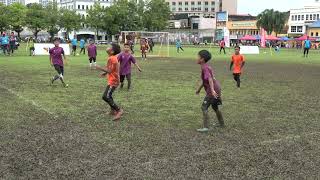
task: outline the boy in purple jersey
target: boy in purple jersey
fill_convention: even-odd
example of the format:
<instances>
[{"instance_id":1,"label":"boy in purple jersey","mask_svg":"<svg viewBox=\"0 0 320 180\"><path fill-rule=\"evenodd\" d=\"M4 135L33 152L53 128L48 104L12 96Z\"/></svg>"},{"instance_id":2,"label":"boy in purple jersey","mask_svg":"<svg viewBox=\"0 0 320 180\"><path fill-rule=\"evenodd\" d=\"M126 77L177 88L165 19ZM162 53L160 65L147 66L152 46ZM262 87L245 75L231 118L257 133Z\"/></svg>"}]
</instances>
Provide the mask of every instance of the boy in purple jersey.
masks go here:
<instances>
[{"instance_id":1,"label":"boy in purple jersey","mask_svg":"<svg viewBox=\"0 0 320 180\"><path fill-rule=\"evenodd\" d=\"M57 75L53 76L51 80L51 84L53 84L56 80L60 79L64 87L68 87L68 83L67 85L64 81L64 76L63 78L64 72L64 63L66 63L66 59L64 51L62 47L59 47L60 43L60 39L55 37L54 42L55 47L50 49L49 51L50 57L49 55L50 63L55 69L58 73Z\"/></svg>"},{"instance_id":2,"label":"boy in purple jersey","mask_svg":"<svg viewBox=\"0 0 320 180\"><path fill-rule=\"evenodd\" d=\"M120 63L120 84L121 82L120 88L123 88L124 84L124 79L126 78L128 82L128 90L130 90L131 86L131 63L133 63L137 68L140 72L142 71L138 64L137 64L135 59L130 52L131 50L130 45L126 43L124 46L124 49L122 53L118 55L118 59Z\"/></svg>"},{"instance_id":3,"label":"boy in purple jersey","mask_svg":"<svg viewBox=\"0 0 320 180\"><path fill-rule=\"evenodd\" d=\"M93 62L95 67L96 67L96 63L97 49L95 45L93 40L91 38L90 43L90 44L87 49L88 53L89 60L90 64L90 68L92 68L92 62Z\"/></svg>"},{"instance_id":4,"label":"boy in purple jersey","mask_svg":"<svg viewBox=\"0 0 320 180\"><path fill-rule=\"evenodd\" d=\"M224 127L224 122L222 114L217 106L222 105L221 94L221 89L220 84L215 78L214 73L211 67L206 63L211 59L212 55L207 50L203 50L198 53L198 58L197 62L201 67L201 71L202 69L201 75L202 83L196 92L197 95L201 92L202 88L204 88L206 92L206 97L205 97L202 105L203 117L203 128L196 131L201 132L208 132L209 128L209 119L208 110L211 105L216 114L220 127Z\"/></svg>"}]
</instances>

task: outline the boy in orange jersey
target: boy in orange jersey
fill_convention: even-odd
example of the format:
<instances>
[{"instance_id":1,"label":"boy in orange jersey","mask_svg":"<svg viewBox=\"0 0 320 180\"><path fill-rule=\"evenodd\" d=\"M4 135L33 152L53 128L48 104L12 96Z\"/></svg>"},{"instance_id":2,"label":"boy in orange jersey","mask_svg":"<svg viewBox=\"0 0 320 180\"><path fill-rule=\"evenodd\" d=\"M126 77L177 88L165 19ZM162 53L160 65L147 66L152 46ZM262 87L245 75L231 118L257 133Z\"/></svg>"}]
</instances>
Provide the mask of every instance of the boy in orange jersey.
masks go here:
<instances>
[{"instance_id":1,"label":"boy in orange jersey","mask_svg":"<svg viewBox=\"0 0 320 180\"><path fill-rule=\"evenodd\" d=\"M141 42L141 52L142 60L147 60L147 52L149 48L149 47L148 43L146 39L142 39Z\"/></svg>"},{"instance_id":2,"label":"boy in orange jersey","mask_svg":"<svg viewBox=\"0 0 320 180\"><path fill-rule=\"evenodd\" d=\"M121 51L120 45L116 44L111 44L111 47L107 49L107 52L109 56L107 63L108 64L104 67L96 66L96 69L104 72L99 76L103 77L107 76L108 85L103 95L102 99L110 105L111 109L110 115L114 115L113 121L116 121L120 119L123 113L123 111L114 101L112 95L120 83L120 73L119 75L120 65L117 56Z\"/></svg>"},{"instance_id":3,"label":"boy in orange jersey","mask_svg":"<svg viewBox=\"0 0 320 180\"><path fill-rule=\"evenodd\" d=\"M232 57L232 60L230 64L230 71L231 71L233 67L233 74L235 82L236 80L237 86L239 89L240 87L240 82L241 82L240 78L242 71L243 68L245 64L245 60L244 56L240 54L240 48L241 47L237 46L235 48L235 53Z\"/></svg>"}]
</instances>

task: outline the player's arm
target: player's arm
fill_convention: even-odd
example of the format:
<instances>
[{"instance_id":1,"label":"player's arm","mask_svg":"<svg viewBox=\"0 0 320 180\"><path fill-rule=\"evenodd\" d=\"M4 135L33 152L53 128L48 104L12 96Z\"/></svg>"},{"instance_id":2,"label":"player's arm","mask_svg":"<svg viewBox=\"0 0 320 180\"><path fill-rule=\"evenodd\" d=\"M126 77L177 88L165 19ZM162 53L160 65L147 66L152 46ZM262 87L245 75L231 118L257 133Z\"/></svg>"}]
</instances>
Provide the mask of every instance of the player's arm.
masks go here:
<instances>
[{"instance_id":1,"label":"player's arm","mask_svg":"<svg viewBox=\"0 0 320 180\"><path fill-rule=\"evenodd\" d=\"M196 92L196 94L199 94L204 86L203 87L203 83L201 83L201 84L198 88Z\"/></svg>"},{"instance_id":2,"label":"player's arm","mask_svg":"<svg viewBox=\"0 0 320 180\"><path fill-rule=\"evenodd\" d=\"M213 84L214 79L212 77L210 78L209 79L209 83L212 95L213 96L216 98L218 98L218 94L215 92L214 87L214 82Z\"/></svg>"},{"instance_id":3,"label":"player's arm","mask_svg":"<svg viewBox=\"0 0 320 180\"><path fill-rule=\"evenodd\" d=\"M231 60L230 67L230 71L231 71L234 64L233 60L232 62Z\"/></svg>"},{"instance_id":4,"label":"player's arm","mask_svg":"<svg viewBox=\"0 0 320 180\"><path fill-rule=\"evenodd\" d=\"M136 63L134 64L141 73L142 71L142 70L138 64Z\"/></svg>"},{"instance_id":5,"label":"player's arm","mask_svg":"<svg viewBox=\"0 0 320 180\"><path fill-rule=\"evenodd\" d=\"M131 57L131 61L137 69L141 72L142 72L142 70L138 64L133 56Z\"/></svg>"},{"instance_id":6,"label":"player's arm","mask_svg":"<svg viewBox=\"0 0 320 180\"><path fill-rule=\"evenodd\" d=\"M241 69L245 66L245 60L243 56L242 58L242 62Z\"/></svg>"},{"instance_id":7,"label":"player's arm","mask_svg":"<svg viewBox=\"0 0 320 180\"><path fill-rule=\"evenodd\" d=\"M49 55L49 62L52 67L53 65L51 52Z\"/></svg>"}]
</instances>

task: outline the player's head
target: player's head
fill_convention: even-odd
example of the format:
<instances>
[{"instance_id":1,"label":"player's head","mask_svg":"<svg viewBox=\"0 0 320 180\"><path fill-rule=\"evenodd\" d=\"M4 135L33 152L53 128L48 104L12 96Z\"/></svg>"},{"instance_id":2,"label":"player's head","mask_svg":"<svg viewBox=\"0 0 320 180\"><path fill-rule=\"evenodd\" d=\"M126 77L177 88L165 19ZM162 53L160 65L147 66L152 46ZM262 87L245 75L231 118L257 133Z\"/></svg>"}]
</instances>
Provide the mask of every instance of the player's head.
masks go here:
<instances>
[{"instance_id":1,"label":"player's head","mask_svg":"<svg viewBox=\"0 0 320 180\"><path fill-rule=\"evenodd\" d=\"M55 46L58 47L60 44L60 38L57 37L56 39L55 37L53 41Z\"/></svg>"},{"instance_id":2,"label":"player's head","mask_svg":"<svg viewBox=\"0 0 320 180\"><path fill-rule=\"evenodd\" d=\"M309 36L307 36L307 40L309 40Z\"/></svg>"},{"instance_id":3,"label":"player's head","mask_svg":"<svg viewBox=\"0 0 320 180\"><path fill-rule=\"evenodd\" d=\"M124 51L126 52L130 52L131 50L130 45L127 43L125 43L124 46Z\"/></svg>"},{"instance_id":4,"label":"player's head","mask_svg":"<svg viewBox=\"0 0 320 180\"><path fill-rule=\"evenodd\" d=\"M4 31L2 34L3 37L6 35Z\"/></svg>"},{"instance_id":5,"label":"player's head","mask_svg":"<svg viewBox=\"0 0 320 180\"><path fill-rule=\"evenodd\" d=\"M200 52L199 50L197 62L198 64L202 64L206 63L211 60L212 56L210 52L206 50L201 50Z\"/></svg>"},{"instance_id":6,"label":"player's head","mask_svg":"<svg viewBox=\"0 0 320 180\"><path fill-rule=\"evenodd\" d=\"M90 39L89 42L90 44L94 44L94 40L92 39Z\"/></svg>"},{"instance_id":7,"label":"player's head","mask_svg":"<svg viewBox=\"0 0 320 180\"><path fill-rule=\"evenodd\" d=\"M108 55L110 56L119 54L121 51L121 49L119 45L114 43L111 44L111 45L107 50Z\"/></svg>"},{"instance_id":8,"label":"player's head","mask_svg":"<svg viewBox=\"0 0 320 180\"><path fill-rule=\"evenodd\" d=\"M240 54L240 47L239 46L235 46L235 53L236 55Z\"/></svg>"},{"instance_id":9,"label":"player's head","mask_svg":"<svg viewBox=\"0 0 320 180\"><path fill-rule=\"evenodd\" d=\"M14 32L11 32L12 37L14 34Z\"/></svg>"}]
</instances>

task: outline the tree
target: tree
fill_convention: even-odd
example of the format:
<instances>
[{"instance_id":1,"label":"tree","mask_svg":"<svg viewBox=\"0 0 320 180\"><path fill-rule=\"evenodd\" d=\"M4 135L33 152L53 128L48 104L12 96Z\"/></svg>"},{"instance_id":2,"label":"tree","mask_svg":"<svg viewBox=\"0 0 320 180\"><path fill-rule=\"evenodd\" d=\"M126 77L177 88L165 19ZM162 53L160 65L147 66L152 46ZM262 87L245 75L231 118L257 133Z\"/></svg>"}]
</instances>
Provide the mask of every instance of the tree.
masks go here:
<instances>
[{"instance_id":1,"label":"tree","mask_svg":"<svg viewBox=\"0 0 320 180\"><path fill-rule=\"evenodd\" d=\"M112 36L110 35L117 34L115 33L119 32L119 27L116 21L115 22L115 18L114 13L115 15L117 10L112 7L106 7L104 10L104 14L103 18L104 26L103 24L102 30L106 32L107 34L108 39Z\"/></svg>"},{"instance_id":2,"label":"tree","mask_svg":"<svg viewBox=\"0 0 320 180\"><path fill-rule=\"evenodd\" d=\"M146 5L143 17L144 27L149 31L159 31L164 29L167 27L169 18L171 13L170 10L169 5L164 1L166 0L150 0L146 2Z\"/></svg>"},{"instance_id":3,"label":"tree","mask_svg":"<svg viewBox=\"0 0 320 180\"><path fill-rule=\"evenodd\" d=\"M83 21L80 15L78 14L74 11L66 9L61 9L60 14L61 14L61 18L60 20L61 24L61 28L65 28L64 29L66 32L66 37L64 38L68 38L68 36L70 32L75 30L75 31L80 29Z\"/></svg>"},{"instance_id":4,"label":"tree","mask_svg":"<svg viewBox=\"0 0 320 180\"><path fill-rule=\"evenodd\" d=\"M96 33L96 37L100 36L99 35L99 31L102 30L105 24L104 19L105 13L104 8L100 6L100 3L96 2L95 2L92 8L90 8L87 12L87 16L85 20L85 22L89 27L94 28Z\"/></svg>"},{"instance_id":5,"label":"tree","mask_svg":"<svg viewBox=\"0 0 320 180\"><path fill-rule=\"evenodd\" d=\"M55 2L51 2L53 3L49 3L45 8L46 15L45 16L45 21L46 19L45 26L47 31L50 35L50 41L51 43L54 37L61 29L61 23L60 18L61 20L60 12L57 6L57 3Z\"/></svg>"},{"instance_id":6,"label":"tree","mask_svg":"<svg viewBox=\"0 0 320 180\"><path fill-rule=\"evenodd\" d=\"M36 39L37 39L37 36L40 31L45 29L46 24L46 20L44 17L46 13L44 7L43 9L42 5L34 3L35 4L32 4L28 7L26 15L26 23L28 28L32 30Z\"/></svg>"},{"instance_id":7,"label":"tree","mask_svg":"<svg viewBox=\"0 0 320 180\"><path fill-rule=\"evenodd\" d=\"M0 18L1 16L0 21L0 30L1 34L8 29L9 25L7 20L8 16L8 8L4 5L1 3L0 4Z\"/></svg>"},{"instance_id":8,"label":"tree","mask_svg":"<svg viewBox=\"0 0 320 180\"><path fill-rule=\"evenodd\" d=\"M277 11L275 11L272 9L267 9L261 13L257 16L257 27L262 28L263 28L268 32L266 33L271 34L272 32L281 33L283 30L287 21L289 16L288 13L285 12L285 13Z\"/></svg>"},{"instance_id":9,"label":"tree","mask_svg":"<svg viewBox=\"0 0 320 180\"><path fill-rule=\"evenodd\" d=\"M115 17L115 23L118 25L119 31L129 31L138 30L143 28L143 24L140 17L136 0L117 0L112 7L115 10L117 14Z\"/></svg>"},{"instance_id":10,"label":"tree","mask_svg":"<svg viewBox=\"0 0 320 180\"><path fill-rule=\"evenodd\" d=\"M8 21L10 26L13 31L17 32L19 40L20 38L20 34L24 29L24 28L26 25L26 14L27 10L26 6L25 6L20 3L14 3L9 6L8 7L8 14L10 14L9 18L8 16Z\"/></svg>"}]
</instances>

